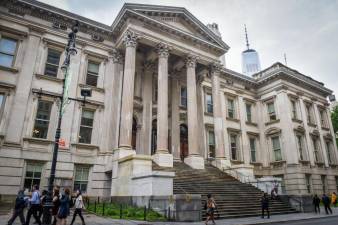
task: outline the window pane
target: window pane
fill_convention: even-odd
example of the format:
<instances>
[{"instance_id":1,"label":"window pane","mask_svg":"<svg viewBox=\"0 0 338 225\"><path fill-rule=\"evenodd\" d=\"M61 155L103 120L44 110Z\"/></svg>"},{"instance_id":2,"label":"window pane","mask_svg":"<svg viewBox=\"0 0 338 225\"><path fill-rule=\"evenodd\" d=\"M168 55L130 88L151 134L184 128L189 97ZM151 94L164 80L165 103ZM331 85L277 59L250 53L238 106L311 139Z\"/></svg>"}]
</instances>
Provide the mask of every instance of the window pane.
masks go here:
<instances>
[{"instance_id":1,"label":"window pane","mask_svg":"<svg viewBox=\"0 0 338 225\"><path fill-rule=\"evenodd\" d=\"M215 141L214 132L213 131L209 131L209 145L215 145Z\"/></svg>"},{"instance_id":2,"label":"window pane","mask_svg":"<svg viewBox=\"0 0 338 225\"><path fill-rule=\"evenodd\" d=\"M48 51L47 62L51 64L59 65L60 58L61 52L53 49L48 49Z\"/></svg>"},{"instance_id":3,"label":"window pane","mask_svg":"<svg viewBox=\"0 0 338 225\"><path fill-rule=\"evenodd\" d=\"M88 126L92 127L93 125L94 112L93 111L83 110L82 112L81 125Z\"/></svg>"},{"instance_id":4,"label":"window pane","mask_svg":"<svg viewBox=\"0 0 338 225\"><path fill-rule=\"evenodd\" d=\"M98 76L90 74L87 74L86 83L87 85L96 86L97 86L97 84Z\"/></svg>"},{"instance_id":5,"label":"window pane","mask_svg":"<svg viewBox=\"0 0 338 225\"><path fill-rule=\"evenodd\" d=\"M279 137L273 137L272 139L273 149L280 149L280 146Z\"/></svg>"},{"instance_id":6,"label":"window pane","mask_svg":"<svg viewBox=\"0 0 338 225\"><path fill-rule=\"evenodd\" d=\"M12 39L4 38L3 37L0 41L0 52L7 53L13 55L15 54L16 47L17 41Z\"/></svg>"},{"instance_id":7,"label":"window pane","mask_svg":"<svg viewBox=\"0 0 338 225\"><path fill-rule=\"evenodd\" d=\"M92 128L84 127L80 127L79 138L79 142L82 143L86 143L90 144L91 142Z\"/></svg>"},{"instance_id":8,"label":"window pane","mask_svg":"<svg viewBox=\"0 0 338 225\"><path fill-rule=\"evenodd\" d=\"M51 108L52 104L51 102L43 101L39 101L38 106L35 122L35 123L32 136L38 138L47 138L49 123Z\"/></svg>"},{"instance_id":9,"label":"window pane","mask_svg":"<svg viewBox=\"0 0 338 225\"><path fill-rule=\"evenodd\" d=\"M14 56L7 55L0 53L0 65L6 67L12 67Z\"/></svg>"},{"instance_id":10,"label":"window pane","mask_svg":"<svg viewBox=\"0 0 338 225\"><path fill-rule=\"evenodd\" d=\"M96 74L100 73L99 72L99 64L93 62L89 62L88 65L88 72Z\"/></svg>"},{"instance_id":11,"label":"window pane","mask_svg":"<svg viewBox=\"0 0 338 225\"><path fill-rule=\"evenodd\" d=\"M275 111L274 107L274 103L268 103L267 107L268 105L268 112L270 113L274 113Z\"/></svg>"},{"instance_id":12,"label":"window pane","mask_svg":"<svg viewBox=\"0 0 338 225\"><path fill-rule=\"evenodd\" d=\"M46 63L45 70L45 75L47 75L55 77L57 76L58 68L58 66L47 64Z\"/></svg>"}]
</instances>

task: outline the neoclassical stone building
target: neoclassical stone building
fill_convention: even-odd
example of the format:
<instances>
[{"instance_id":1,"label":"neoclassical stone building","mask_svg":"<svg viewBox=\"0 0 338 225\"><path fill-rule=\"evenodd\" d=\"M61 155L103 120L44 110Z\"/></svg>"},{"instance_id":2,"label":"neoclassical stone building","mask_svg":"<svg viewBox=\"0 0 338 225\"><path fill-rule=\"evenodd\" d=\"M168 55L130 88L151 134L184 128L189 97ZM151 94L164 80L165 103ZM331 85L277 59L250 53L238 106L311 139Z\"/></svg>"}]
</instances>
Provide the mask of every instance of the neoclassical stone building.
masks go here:
<instances>
[{"instance_id":1,"label":"neoclassical stone building","mask_svg":"<svg viewBox=\"0 0 338 225\"><path fill-rule=\"evenodd\" d=\"M251 77L233 71L220 64L220 59L230 48L214 30L218 27L215 23L207 27L184 8L133 4L125 4L111 26L106 25L33 0L13 0L0 2L0 195L15 195L19 188L29 189L36 183L45 188L49 176L59 103L57 96L61 95L63 74L60 67L64 59L64 50L67 43L67 35L74 20L78 20L80 24L77 40L77 53L71 60L69 97L82 99L80 92L82 88L92 88L92 95L86 104L70 100L63 115L61 136L65 143L59 151L56 178L56 184L80 189L92 196L169 196L173 194L173 172L153 170L155 164L161 167L173 167L173 161L181 161L196 169L203 169L206 162L210 162L219 168L237 172L252 179L267 176L282 177L286 194L301 195L337 191L338 183L338 155L326 97L332 92L321 83L278 62ZM36 94L37 90L50 96Z\"/></svg>"}]
</instances>

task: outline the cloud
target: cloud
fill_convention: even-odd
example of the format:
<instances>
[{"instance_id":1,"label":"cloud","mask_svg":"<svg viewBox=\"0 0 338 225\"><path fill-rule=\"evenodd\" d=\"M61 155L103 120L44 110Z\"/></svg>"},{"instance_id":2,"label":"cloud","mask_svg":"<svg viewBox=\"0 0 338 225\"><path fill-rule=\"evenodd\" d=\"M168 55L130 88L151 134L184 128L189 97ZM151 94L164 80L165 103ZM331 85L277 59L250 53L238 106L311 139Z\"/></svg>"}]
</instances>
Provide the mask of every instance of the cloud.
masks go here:
<instances>
[{"instance_id":1,"label":"cloud","mask_svg":"<svg viewBox=\"0 0 338 225\"><path fill-rule=\"evenodd\" d=\"M250 46L259 52L262 68L268 67L277 61L284 62L283 54L286 53L289 66L324 83L329 88L338 94L338 84L336 64L338 63L338 1L330 0L323 0L319 1L313 0L286 0L282 1L276 0L259 0L253 1L242 0L132 0L136 3L164 5L185 7L204 24L214 22L218 23L224 41L231 47L226 55L227 67L241 73L241 53L245 48L244 24L247 24L249 34ZM41 1L81 15L106 24L111 25L125 1L121 0L108 1L104 0L60 0L56 1L48 0Z\"/></svg>"}]
</instances>

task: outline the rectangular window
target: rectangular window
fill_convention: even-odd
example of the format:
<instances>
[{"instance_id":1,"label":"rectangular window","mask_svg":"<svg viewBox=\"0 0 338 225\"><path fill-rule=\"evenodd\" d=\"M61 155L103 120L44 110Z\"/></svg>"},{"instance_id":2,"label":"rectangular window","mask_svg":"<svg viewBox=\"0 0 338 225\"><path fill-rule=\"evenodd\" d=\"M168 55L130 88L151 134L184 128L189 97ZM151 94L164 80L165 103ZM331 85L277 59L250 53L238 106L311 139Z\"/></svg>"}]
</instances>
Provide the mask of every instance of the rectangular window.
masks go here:
<instances>
[{"instance_id":1,"label":"rectangular window","mask_svg":"<svg viewBox=\"0 0 338 225\"><path fill-rule=\"evenodd\" d=\"M212 95L208 93L206 93L206 112L211 113L213 113L213 102Z\"/></svg>"},{"instance_id":2,"label":"rectangular window","mask_svg":"<svg viewBox=\"0 0 338 225\"><path fill-rule=\"evenodd\" d=\"M328 161L329 164L333 164L332 156L333 156L331 153L331 143L329 141L325 141L326 148Z\"/></svg>"},{"instance_id":3,"label":"rectangular window","mask_svg":"<svg viewBox=\"0 0 338 225\"><path fill-rule=\"evenodd\" d=\"M213 131L209 131L209 138L208 142L209 150L209 158L215 158L215 136Z\"/></svg>"},{"instance_id":4,"label":"rectangular window","mask_svg":"<svg viewBox=\"0 0 338 225\"><path fill-rule=\"evenodd\" d=\"M12 67L14 63L15 54L16 54L17 45L17 41L13 39L4 37L3 36L0 40L0 65L6 67Z\"/></svg>"},{"instance_id":5,"label":"rectangular window","mask_svg":"<svg viewBox=\"0 0 338 225\"><path fill-rule=\"evenodd\" d=\"M323 193L326 193L327 188L327 184L326 177L325 175L321 175L322 189L323 187Z\"/></svg>"},{"instance_id":6,"label":"rectangular window","mask_svg":"<svg viewBox=\"0 0 338 225\"><path fill-rule=\"evenodd\" d=\"M45 75L56 77L58 72L59 64L60 60L61 52L53 49L48 48L48 52L47 59L45 67Z\"/></svg>"},{"instance_id":7,"label":"rectangular window","mask_svg":"<svg viewBox=\"0 0 338 225\"><path fill-rule=\"evenodd\" d=\"M250 149L251 155L251 162L256 162L256 139L254 138L249 138Z\"/></svg>"},{"instance_id":8,"label":"rectangular window","mask_svg":"<svg viewBox=\"0 0 338 225\"><path fill-rule=\"evenodd\" d=\"M246 110L247 122L250 122L251 124L252 120L252 105L247 103L246 104Z\"/></svg>"},{"instance_id":9,"label":"rectangular window","mask_svg":"<svg viewBox=\"0 0 338 225\"><path fill-rule=\"evenodd\" d=\"M325 110L321 109L319 109L319 113L321 122L321 126L323 127L327 127L326 120Z\"/></svg>"},{"instance_id":10,"label":"rectangular window","mask_svg":"<svg viewBox=\"0 0 338 225\"><path fill-rule=\"evenodd\" d=\"M281 151L280 142L279 136L275 136L277 137L273 137L271 138L272 144L272 148L274 155L274 160L277 161L281 161L282 159Z\"/></svg>"},{"instance_id":11,"label":"rectangular window","mask_svg":"<svg viewBox=\"0 0 338 225\"><path fill-rule=\"evenodd\" d=\"M182 107L187 108L187 91L186 87L183 87L182 85L181 90L181 103L180 103Z\"/></svg>"},{"instance_id":12,"label":"rectangular window","mask_svg":"<svg viewBox=\"0 0 338 225\"><path fill-rule=\"evenodd\" d=\"M237 135L235 134L230 134L230 141L231 155L231 159L234 160L238 160L238 152L237 145L238 147L237 142Z\"/></svg>"},{"instance_id":13,"label":"rectangular window","mask_svg":"<svg viewBox=\"0 0 338 225\"><path fill-rule=\"evenodd\" d=\"M94 62L90 61L88 61L87 74L86 80L86 84L92 86L96 87L97 85L98 78L99 74L99 63Z\"/></svg>"},{"instance_id":14,"label":"rectangular window","mask_svg":"<svg viewBox=\"0 0 338 225\"><path fill-rule=\"evenodd\" d=\"M267 107L269 119L271 121L273 121L277 119L275 109L274 102L269 102L268 104L267 102Z\"/></svg>"},{"instance_id":15,"label":"rectangular window","mask_svg":"<svg viewBox=\"0 0 338 225\"><path fill-rule=\"evenodd\" d=\"M79 142L81 143L85 143L90 144L91 142L92 133L94 116L94 111L83 109L82 112L80 129L79 136Z\"/></svg>"},{"instance_id":16,"label":"rectangular window","mask_svg":"<svg viewBox=\"0 0 338 225\"><path fill-rule=\"evenodd\" d=\"M320 152L317 138L316 137L312 137L312 141L314 150L315 162L321 162Z\"/></svg>"},{"instance_id":17,"label":"rectangular window","mask_svg":"<svg viewBox=\"0 0 338 225\"><path fill-rule=\"evenodd\" d=\"M311 175L309 174L305 174L306 186L308 194L309 193L311 193Z\"/></svg>"},{"instance_id":18,"label":"rectangular window","mask_svg":"<svg viewBox=\"0 0 338 225\"><path fill-rule=\"evenodd\" d=\"M74 187L74 191L79 190L84 193L86 193L88 184L89 171L89 167L87 166L79 166L77 165L75 169L75 174Z\"/></svg>"},{"instance_id":19,"label":"rectangular window","mask_svg":"<svg viewBox=\"0 0 338 225\"><path fill-rule=\"evenodd\" d=\"M312 111L312 105L308 103L305 104L305 105L307 117L307 122L311 124L314 124L313 116Z\"/></svg>"},{"instance_id":20,"label":"rectangular window","mask_svg":"<svg viewBox=\"0 0 338 225\"><path fill-rule=\"evenodd\" d=\"M234 119L235 117L235 110L234 101L233 99L229 99L227 100L228 104L228 117Z\"/></svg>"},{"instance_id":21,"label":"rectangular window","mask_svg":"<svg viewBox=\"0 0 338 225\"><path fill-rule=\"evenodd\" d=\"M295 100L291 100L292 114L292 119L297 119L298 117L297 116L297 112L296 101Z\"/></svg>"},{"instance_id":22,"label":"rectangular window","mask_svg":"<svg viewBox=\"0 0 338 225\"><path fill-rule=\"evenodd\" d=\"M48 130L50 119L51 110L52 106L52 102L41 100L39 100L38 103L38 107L35 120L35 123L32 136L36 138L40 138L45 139L47 138Z\"/></svg>"},{"instance_id":23,"label":"rectangular window","mask_svg":"<svg viewBox=\"0 0 338 225\"><path fill-rule=\"evenodd\" d=\"M305 160L304 155L303 137L300 135L296 135L297 139L297 143L300 157L300 160Z\"/></svg>"},{"instance_id":24,"label":"rectangular window","mask_svg":"<svg viewBox=\"0 0 338 225\"><path fill-rule=\"evenodd\" d=\"M42 164L40 163L27 163L26 168L25 178L24 185L24 189L28 189L30 191L32 190L32 186L35 185L41 186L40 185L40 183L42 171Z\"/></svg>"},{"instance_id":25,"label":"rectangular window","mask_svg":"<svg viewBox=\"0 0 338 225\"><path fill-rule=\"evenodd\" d=\"M4 93L0 93L0 122L1 120L4 109L5 103L5 94Z\"/></svg>"}]
</instances>

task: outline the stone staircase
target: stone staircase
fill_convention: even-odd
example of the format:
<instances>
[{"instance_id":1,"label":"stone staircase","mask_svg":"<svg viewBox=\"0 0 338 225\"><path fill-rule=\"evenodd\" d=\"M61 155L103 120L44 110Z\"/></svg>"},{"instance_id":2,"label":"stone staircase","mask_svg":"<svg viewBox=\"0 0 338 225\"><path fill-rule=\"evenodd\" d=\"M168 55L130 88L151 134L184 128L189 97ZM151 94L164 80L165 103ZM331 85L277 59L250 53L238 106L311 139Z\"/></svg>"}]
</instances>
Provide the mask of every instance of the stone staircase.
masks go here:
<instances>
[{"instance_id":1,"label":"stone staircase","mask_svg":"<svg viewBox=\"0 0 338 225\"><path fill-rule=\"evenodd\" d=\"M241 217L256 216L261 216L261 205L260 200L262 196L262 191L249 184L242 183L236 179L229 175L210 165L206 165L204 170L195 170L183 163L179 162L174 162L174 169L176 173L174 180L174 194L201 194L202 198L201 206L203 218L205 217L205 211L203 208L208 193L212 194L218 206L218 211L216 211L216 218L220 219ZM278 214L295 213L296 211L287 204L278 200L270 201L270 211L271 215Z\"/></svg>"}]
</instances>

